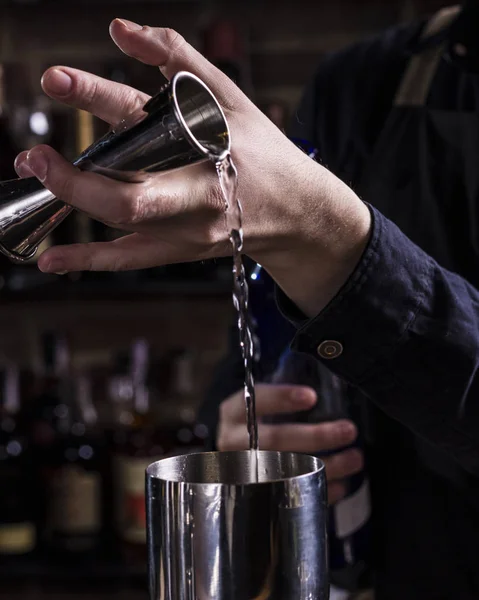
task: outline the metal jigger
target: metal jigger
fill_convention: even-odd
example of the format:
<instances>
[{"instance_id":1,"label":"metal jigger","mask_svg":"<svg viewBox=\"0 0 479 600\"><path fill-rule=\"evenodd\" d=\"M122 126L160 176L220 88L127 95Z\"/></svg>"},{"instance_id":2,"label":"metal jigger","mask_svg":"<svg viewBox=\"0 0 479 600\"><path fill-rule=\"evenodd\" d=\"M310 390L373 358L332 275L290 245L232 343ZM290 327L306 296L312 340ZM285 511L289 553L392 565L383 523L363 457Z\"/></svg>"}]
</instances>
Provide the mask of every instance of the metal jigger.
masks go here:
<instances>
[{"instance_id":1,"label":"metal jigger","mask_svg":"<svg viewBox=\"0 0 479 600\"><path fill-rule=\"evenodd\" d=\"M230 149L230 133L223 111L210 90L198 77L186 72L178 72L170 82L139 111L129 116L117 127L87 149L73 164L83 170L97 172L112 178L127 181L142 181L147 173L169 170L209 158L218 161L225 157ZM36 178L0 181L0 252L16 262L23 262L33 257L39 245L68 215L73 209L55 198Z\"/></svg>"},{"instance_id":2,"label":"metal jigger","mask_svg":"<svg viewBox=\"0 0 479 600\"><path fill-rule=\"evenodd\" d=\"M256 476L255 451L240 452L206 453L182 455L158 461L148 467L146 476L148 549L150 592L150 600L325 600L329 599L328 558L326 534L327 506L325 468L318 458L301 454L259 451Z\"/></svg>"}]
</instances>

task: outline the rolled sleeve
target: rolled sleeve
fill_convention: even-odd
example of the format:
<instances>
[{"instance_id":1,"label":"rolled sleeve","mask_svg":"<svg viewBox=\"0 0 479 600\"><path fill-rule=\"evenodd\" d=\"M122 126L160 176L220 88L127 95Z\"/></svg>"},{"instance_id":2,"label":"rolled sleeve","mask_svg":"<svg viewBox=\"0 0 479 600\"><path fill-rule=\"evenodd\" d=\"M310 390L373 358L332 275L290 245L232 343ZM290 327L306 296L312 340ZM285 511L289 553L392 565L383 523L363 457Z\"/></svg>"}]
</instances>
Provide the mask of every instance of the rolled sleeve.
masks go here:
<instances>
[{"instance_id":1,"label":"rolled sleeve","mask_svg":"<svg viewBox=\"0 0 479 600\"><path fill-rule=\"evenodd\" d=\"M370 206L373 219L373 228L370 241L356 270L334 300L315 318L306 320L284 295L278 294L279 306L284 315L296 324L298 331L291 346L296 350L313 354L333 372L362 391L391 416L455 457L469 471L479 473L479 389L477 372L479 363L479 292L460 277L444 269L414 244L392 223Z\"/></svg>"}]
</instances>

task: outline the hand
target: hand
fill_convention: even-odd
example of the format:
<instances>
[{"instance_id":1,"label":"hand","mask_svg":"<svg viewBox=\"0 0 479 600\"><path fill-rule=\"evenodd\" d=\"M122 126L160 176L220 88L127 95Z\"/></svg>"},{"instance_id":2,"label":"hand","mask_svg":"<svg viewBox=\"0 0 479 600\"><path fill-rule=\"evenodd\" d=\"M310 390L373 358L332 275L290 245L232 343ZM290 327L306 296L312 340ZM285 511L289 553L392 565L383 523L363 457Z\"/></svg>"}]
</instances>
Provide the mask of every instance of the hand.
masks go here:
<instances>
[{"instance_id":1,"label":"hand","mask_svg":"<svg viewBox=\"0 0 479 600\"><path fill-rule=\"evenodd\" d=\"M343 448L353 443L357 437L357 429L352 421L344 420L313 424L259 424L258 429L261 450L287 451L313 454ZM256 386L256 408L258 420L265 416L283 413L289 413L307 410L313 407L317 400L315 391L310 388L299 386L261 384ZM248 438L246 426L243 392L239 391L228 398L220 405L220 418L217 439L217 446L221 451L232 450L243 450L248 448ZM322 459L325 465L328 484L328 502L333 504L345 496L346 491L343 479L361 471L363 467L363 458L361 452L355 449L350 449Z\"/></svg>"},{"instance_id":2,"label":"hand","mask_svg":"<svg viewBox=\"0 0 479 600\"><path fill-rule=\"evenodd\" d=\"M367 208L347 186L293 145L278 129L232 82L173 31L140 26L116 19L111 26L111 37L123 52L145 63L157 66L168 79L181 69L193 72L209 86L223 107L231 129L233 156L239 172L239 193L244 209L245 252L264 266L289 296L308 314L316 314L337 292L355 267L367 242L371 217ZM48 146L42 146L17 156L16 167L20 176L35 176L60 199L106 224L134 233L113 242L59 247L47 250L39 259L41 271L58 273L86 270L124 270L224 256L231 253L223 212L224 205L213 164L202 163L171 172L153 175L144 183L121 183L93 173L81 172ZM113 125L146 103L147 96L136 90L66 66L47 70L42 81L45 92L57 100L88 111Z\"/></svg>"}]
</instances>

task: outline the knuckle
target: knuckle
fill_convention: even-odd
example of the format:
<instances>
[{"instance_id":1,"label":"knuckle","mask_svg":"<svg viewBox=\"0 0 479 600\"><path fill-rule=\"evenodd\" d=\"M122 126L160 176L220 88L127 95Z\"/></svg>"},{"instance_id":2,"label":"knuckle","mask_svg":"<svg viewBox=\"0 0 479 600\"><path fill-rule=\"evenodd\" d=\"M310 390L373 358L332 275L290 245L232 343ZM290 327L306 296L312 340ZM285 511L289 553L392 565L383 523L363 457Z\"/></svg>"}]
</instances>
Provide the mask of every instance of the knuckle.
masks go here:
<instances>
[{"instance_id":1,"label":"knuckle","mask_svg":"<svg viewBox=\"0 0 479 600\"><path fill-rule=\"evenodd\" d=\"M110 223L117 226L131 225L141 220L140 203L139 198L130 196L132 195L127 193L117 198L118 199L115 213L110 220Z\"/></svg>"},{"instance_id":2,"label":"knuckle","mask_svg":"<svg viewBox=\"0 0 479 600\"><path fill-rule=\"evenodd\" d=\"M91 248L89 244L85 244L82 248L83 252L82 253L82 270L89 271L94 271L94 253Z\"/></svg>"},{"instance_id":3,"label":"knuckle","mask_svg":"<svg viewBox=\"0 0 479 600\"><path fill-rule=\"evenodd\" d=\"M77 192L77 175L70 177L64 177L59 183L57 197L62 200L66 202L74 202L76 198Z\"/></svg>"},{"instance_id":4,"label":"knuckle","mask_svg":"<svg viewBox=\"0 0 479 600\"><path fill-rule=\"evenodd\" d=\"M92 83L88 85L83 84L82 96L83 94L83 100L85 108L91 107L95 102L97 98L98 94L99 81L97 79L93 79Z\"/></svg>"},{"instance_id":5,"label":"knuckle","mask_svg":"<svg viewBox=\"0 0 479 600\"><path fill-rule=\"evenodd\" d=\"M175 30L171 28L159 28L159 34L162 39L169 49L174 51L181 47L185 41L183 37Z\"/></svg>"},{"instance_id":6,"label":"knuckle","mask_svg":"<svg viewBox=\"0 0 479 600\"><path fill-rule=\"evenodd\" d=\"M115 272L126 270L128 270L128 264L129 263L125 262L124 257L122 253L117 253L114 257L110 266L110 271Z\"/></svg>"}]
</instances>

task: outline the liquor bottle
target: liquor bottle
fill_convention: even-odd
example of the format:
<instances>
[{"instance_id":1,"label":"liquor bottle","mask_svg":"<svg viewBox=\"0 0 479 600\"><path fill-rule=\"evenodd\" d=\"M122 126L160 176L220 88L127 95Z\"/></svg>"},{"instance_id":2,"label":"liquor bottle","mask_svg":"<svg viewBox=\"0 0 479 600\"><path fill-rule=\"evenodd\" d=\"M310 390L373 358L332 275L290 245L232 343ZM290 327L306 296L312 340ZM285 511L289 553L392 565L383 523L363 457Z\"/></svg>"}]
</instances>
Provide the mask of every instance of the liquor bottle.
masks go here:
<instances>
[{"instance_id":1,"label":"liquor bottle","mask_svg":"<svg viewBox=\"0 0 479 600\"><path fill-rule=\"evenodd\" d=\"M121 356L116 371L109 385L110 400L114 409L117 430L114 436L114 492L116 500L116 528L120 539L124 557L130 565L146 565L146 555L145 471L148 465L164 456L165 450L158 435L151 403L150 390L148 383L149 359L149 346L147 340L139 339L133 342L128 358Z\"/></svg>"},{"instance_id":2,"label":"liquor bottle","mask_svg":"<svg viewBox=\"0 0 479 600\"><path fill-rule=\"evenodd\" d=\"M63 399L68 393L68 381L70 361L69 350L65 336L56 332L49 331L42 334L39 346L40 361L36 368L37 374L33 401L30 408L30 424L32 441L39 464L43 464L48 461L53 450L56 439L57 420L61 415L61 411L58 407L62 405Z\"/></svg>"},{"instance_id":3,"label":"liquor bottle","mask_svg":"<svg viewBox=\"0 0 479 600\"><path fill-rule=\"evenodd\" d=\"M0 413L0 565L9 562L16 562L32 554L36 546L36 536L34 494L35 484L31 448L29 444L21 403L20 386L20 373L16 364L8 364L3 366L0 374L1 382Z\"/></svg>"},{"instance_id":4,"label":"liquor bottle","mask_svg":"<svg viewBox=\"0 0 479 600\"><path fill-rule=\"evenodd\" d=\"M98 415L92 400L90 379L86 375L80 374L68 379L63 388L63 393L56 407L55 441L46 472L47 504L45 530L45 538L51 552L55 557L67 560L94 559L102 548L103 518L103 477L106 454L105 441L98 427Z\"/></svg>"},{"instance_id":5,"label":"liquor bottle","mask_svg":"<svg viewBox=\"0 0 479 600\"><path fill-rule=\"evenodd\" d=\"M170 441L169 453L172 455L203 450L205 446L208 433L206 426L197 420L197 409L198 399L196 393L195 376L194 372L195 360L194 353L185 349L173 350L169 357L170 367L170 382L168 394L157 406L159 428L166 433Z\"/></svg>"},{"instance_id":6,"label":"liquor bottle","mask_svg":"<svg viewBox=\"0 0 479 600\"><path fill-rule=\"evenodd\" d=\"M331 582L353 593L368 587L370 574L369 562L370 556L370 525L371 507L367 472L364 468L361 472L346 479L347 493L344 498L331 507L329 517L329 529L328 533ZM266 419L271 423L299 422L304 423L316 423L347 418L356 422L360 431L361 429L354 405L350 401L346 385L313 357L307 354L295 352L288 349L282 354L277 368L271 378L271 382L277 384L296 384L311 387L317 391L318 402L312 409L293 414L277 415ZM362 449L361 431L358 439L349 447ZM323 457L345 450L345 448L319 454Z\"/></svg>"},{"instance_id":7,"label":"liquor bottle","mask_svg":"<svg viewBox=\"0 0 479 600\"><path fill-rule=\"evenodd\" d=\"M98 504L101 500L101 470L102 440L95 430L94 415L87 385L81 380L75 385L72 378L69 348L65 336L54 332L46 332L41 339L41 357L40 374L37 381L35 398L30 412L31 434L37 468L41 475L41 493L37 496L41 509L41 542L44 550L57 558L67 559L87 553L95 549L100 535L99 528ZM76 504L77 498L82 498L81 504Z\"/></svg>"}]
</instances>

